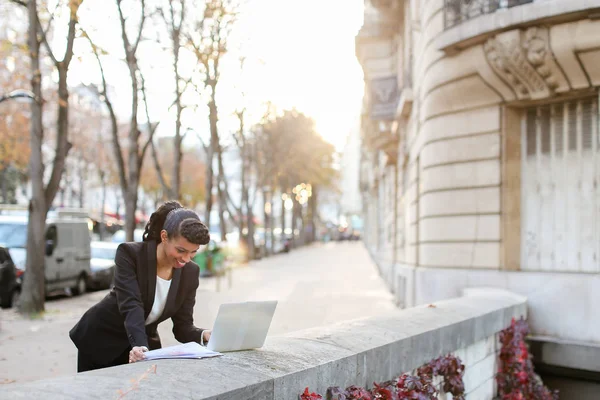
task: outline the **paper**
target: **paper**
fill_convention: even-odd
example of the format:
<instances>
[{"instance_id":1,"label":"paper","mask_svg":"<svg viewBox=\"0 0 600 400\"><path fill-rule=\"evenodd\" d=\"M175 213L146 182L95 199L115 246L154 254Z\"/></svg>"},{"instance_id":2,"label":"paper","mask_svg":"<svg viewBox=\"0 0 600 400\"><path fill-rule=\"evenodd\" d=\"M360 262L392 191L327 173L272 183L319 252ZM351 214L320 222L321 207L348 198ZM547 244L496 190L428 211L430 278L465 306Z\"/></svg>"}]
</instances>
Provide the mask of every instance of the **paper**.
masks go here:
<instances>
[{"instance_id":1,"label":"paper","mask_svg":"<svg viewBox=\"0 0 600 400\"><path fill-rule=\"evenodd\" d=\"M206 348L195 342L191 342L183 344L168 347L150 351L144 353L146 357L145 360L170 359L197 359L214 357L223 355L221 353L209 350Z\"/></svg>"}]
</instances>

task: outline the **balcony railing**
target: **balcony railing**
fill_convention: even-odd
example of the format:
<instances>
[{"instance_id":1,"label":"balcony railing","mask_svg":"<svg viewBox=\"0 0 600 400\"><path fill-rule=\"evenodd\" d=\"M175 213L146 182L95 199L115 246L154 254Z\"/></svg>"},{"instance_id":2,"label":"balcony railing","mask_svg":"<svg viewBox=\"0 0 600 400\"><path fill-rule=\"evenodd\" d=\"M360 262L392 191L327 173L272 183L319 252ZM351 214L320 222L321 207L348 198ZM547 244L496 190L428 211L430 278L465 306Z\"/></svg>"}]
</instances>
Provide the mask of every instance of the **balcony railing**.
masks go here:
<instances>
[{"instance_id":1,"label":"balcony railing","mask_svg":"<svg viewBox=\"0 0 600 400\"><path fill-rule=\"evenodd\" d=\"M505 9L533 2L535 0L444 0L444 19L445 29L449 29L462 23L482 15L490 14L502 9Z\"/></svg>"}]
</instances>

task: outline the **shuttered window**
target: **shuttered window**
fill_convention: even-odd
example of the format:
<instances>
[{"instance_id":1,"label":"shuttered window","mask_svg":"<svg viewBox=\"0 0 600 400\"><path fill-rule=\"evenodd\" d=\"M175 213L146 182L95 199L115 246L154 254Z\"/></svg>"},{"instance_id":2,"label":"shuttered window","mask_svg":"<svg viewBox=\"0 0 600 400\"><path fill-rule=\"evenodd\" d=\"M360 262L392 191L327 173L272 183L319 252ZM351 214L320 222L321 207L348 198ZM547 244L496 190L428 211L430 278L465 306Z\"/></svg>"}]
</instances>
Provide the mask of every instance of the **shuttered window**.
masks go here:
<instances>
[{"instance_id":1,"label":"shuttered window","mask_svg":"<svg viewBox=\"0 0 600 400\"><path fill-rule=\"evenodd\" d=\"M600 169L598 109L597 97L530 108L525 111L522 136L522 204L521 211L522 229L521 266L523 270L576 272L600 272Z\"/></svg>"}]
</instances>

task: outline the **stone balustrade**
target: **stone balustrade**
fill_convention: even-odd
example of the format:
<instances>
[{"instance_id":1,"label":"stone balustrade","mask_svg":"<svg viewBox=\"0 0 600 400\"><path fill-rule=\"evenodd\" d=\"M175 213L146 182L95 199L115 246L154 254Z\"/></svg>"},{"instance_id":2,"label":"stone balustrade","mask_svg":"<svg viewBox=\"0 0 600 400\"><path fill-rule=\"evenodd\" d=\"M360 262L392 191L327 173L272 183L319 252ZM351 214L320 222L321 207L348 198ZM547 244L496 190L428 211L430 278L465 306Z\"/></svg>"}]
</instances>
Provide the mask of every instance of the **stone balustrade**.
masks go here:
<instances>
[{"instance_id":1,"label":"stone balustrade","mask_svg":"<svg viewBox=\"0 0 600 400\"><path fill-rule=\"evenodd\" d=\"M470 289L461 297L365 319L354 320L334 325L301 331L283 336L268 338L264 347L256 350L230 353L218 358L198 360L162 360L132 364L79 374L21 384L2 385L0 399L26 399L37 398L60 399L195 399L230 400L271 399L296 400L305 387L323 394L329 386L347 387L351 385L370 386L375 382L388 380L404 372L411 371L437 357L451 353L459 356L466 366L464 380L468 398L480 400L492 399L495 391L494 375L496 370L499 332L509 326L512 318L526 316L526 298L496 289Z\"/></svg>"}]
</instances>

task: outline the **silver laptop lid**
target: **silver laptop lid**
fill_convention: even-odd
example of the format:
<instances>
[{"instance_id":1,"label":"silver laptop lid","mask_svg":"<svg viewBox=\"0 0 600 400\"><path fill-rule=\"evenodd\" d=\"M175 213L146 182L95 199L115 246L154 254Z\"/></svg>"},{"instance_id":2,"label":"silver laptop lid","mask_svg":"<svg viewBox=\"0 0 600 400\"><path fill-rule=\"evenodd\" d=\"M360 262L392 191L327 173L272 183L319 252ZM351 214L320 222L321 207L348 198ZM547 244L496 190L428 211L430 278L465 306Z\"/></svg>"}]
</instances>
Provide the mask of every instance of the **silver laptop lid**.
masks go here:
<instances>
[{"instance_id":1,"label":"silver laptop lid","mask_svg":"<svg viewBox=\"0 0 600 400\"><path fill-rule=\"evenodd\" d=\"M219 309L207 348L213 351L221 352L245 350L263 347L277 304L277 301L260 301L258 302L250 302L222 304Z\"/></svg>"}]
</instances>

